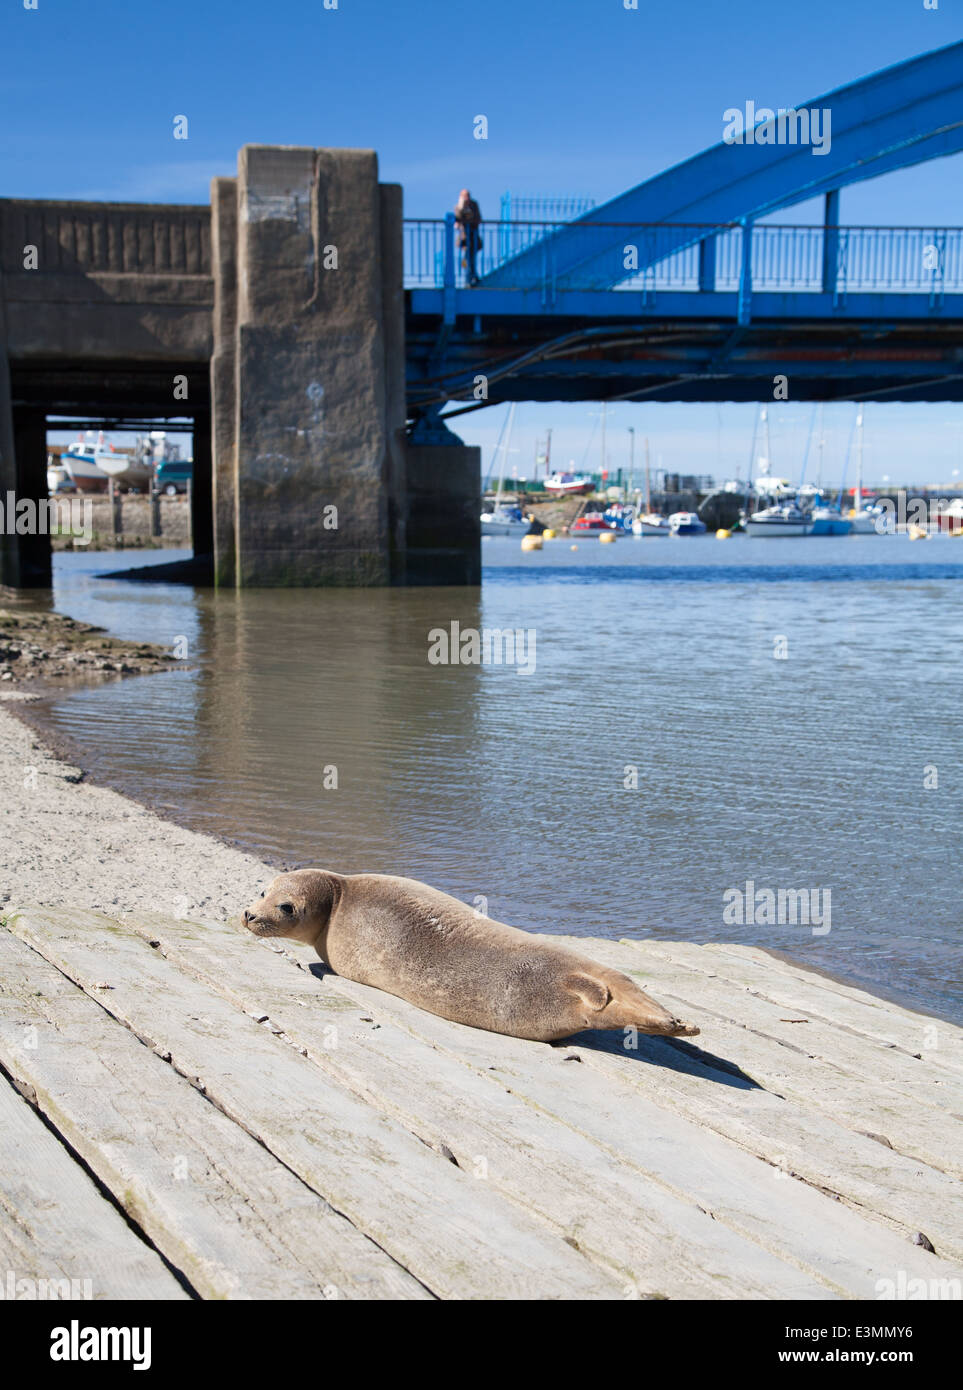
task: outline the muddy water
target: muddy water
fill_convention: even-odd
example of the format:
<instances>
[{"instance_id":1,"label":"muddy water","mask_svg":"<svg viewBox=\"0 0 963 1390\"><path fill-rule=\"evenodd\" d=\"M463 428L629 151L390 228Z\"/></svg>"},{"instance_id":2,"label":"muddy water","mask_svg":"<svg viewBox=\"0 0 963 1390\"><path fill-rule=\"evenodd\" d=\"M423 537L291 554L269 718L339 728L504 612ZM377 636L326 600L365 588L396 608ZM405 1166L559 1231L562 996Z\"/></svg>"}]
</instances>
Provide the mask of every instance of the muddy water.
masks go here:
<instances>
[{"instance_id":1,"label":"muddy water","mask_svg":"<svg viewBox=\"0 0 963 1390\"><path fill-rule=\"evenodd\" d=\"M94 774L199 830L232 839L277 863L401 873L421 878L520 926L561 932L747 942L768 947L923 1008L961 1019L961 904L958 870L963 820L961 693L963 541L868 537L777 541L709 538L548 544L540 554L522 555L516 541L486 540L483 590L213 592L96 577L130 564L129 557L58 556L55 597L59 609L125 636L184 643L185 669L61 696L39 712ZM432 664L453 621L461 631L510 628L535 635L525 665ZM805 890L818 923L767 922L765 890ZM734 893L754 883L755 920L745 921Z\"/></svg>"}]
</instances>

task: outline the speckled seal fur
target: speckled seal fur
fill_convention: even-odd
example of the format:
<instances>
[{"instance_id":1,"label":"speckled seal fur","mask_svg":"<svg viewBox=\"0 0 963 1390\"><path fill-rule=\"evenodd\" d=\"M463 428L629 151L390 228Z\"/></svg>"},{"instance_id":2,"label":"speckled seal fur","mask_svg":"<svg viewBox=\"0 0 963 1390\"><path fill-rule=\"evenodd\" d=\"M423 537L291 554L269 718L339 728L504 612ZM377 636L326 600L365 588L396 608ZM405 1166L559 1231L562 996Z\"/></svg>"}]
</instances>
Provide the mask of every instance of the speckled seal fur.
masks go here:
<instances>
[{"instance_id":1,"label":"speckled seal fur","mask_svg":"<svg viewBox=\"0 0 963 1390\"><path fill-rule=\"evenodd\" d=\"M279 875L243 915L244 925L259 937L288 937L314 947L319 955L338 975L386 991L441 1017L469 1026L526 1039L546 1041L564 1038L584 1029L616 1030L634 1026L639 1032L669 1036L695 1036L700 1029L676 1017L639 989L630 978L542 937L481 916L461 901L413 879L375 874L344 876L324 870L306 869Z\"/></svg>"}]
</instances>

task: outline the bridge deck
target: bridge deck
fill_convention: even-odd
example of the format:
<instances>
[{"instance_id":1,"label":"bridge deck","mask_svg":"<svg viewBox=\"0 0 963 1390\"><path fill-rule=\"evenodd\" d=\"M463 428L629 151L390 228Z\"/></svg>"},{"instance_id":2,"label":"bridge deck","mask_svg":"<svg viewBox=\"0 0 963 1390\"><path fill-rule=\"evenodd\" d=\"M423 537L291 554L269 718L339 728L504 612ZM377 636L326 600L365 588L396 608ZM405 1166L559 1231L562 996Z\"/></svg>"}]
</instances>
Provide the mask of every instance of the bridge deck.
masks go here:
<instances>
[{"instance_id":1,"label":"bridge deck","mask_svg":"<svg viewBox=\"0 0 963 1390\"><path fill-rule=\"evenodd\" d=\"M140 914L123 921L86 911L34 909L11 916L0 937L0 1216L0 1265L25 1277L89 1277L95 1297L460 1298L871 1298L908 1280L957 1278L963 1250L963 1221L955 1193L962 1149L952 1114L963 1107L963 1032L743 946L582 941L595 958L631 972L703 1026L697 1043L642 1038L634 1051L617 1035L585 1035L552 1047L462 1028L325 971L308 951L260 942L229 926Z\"/></svg>"}]
</instances>

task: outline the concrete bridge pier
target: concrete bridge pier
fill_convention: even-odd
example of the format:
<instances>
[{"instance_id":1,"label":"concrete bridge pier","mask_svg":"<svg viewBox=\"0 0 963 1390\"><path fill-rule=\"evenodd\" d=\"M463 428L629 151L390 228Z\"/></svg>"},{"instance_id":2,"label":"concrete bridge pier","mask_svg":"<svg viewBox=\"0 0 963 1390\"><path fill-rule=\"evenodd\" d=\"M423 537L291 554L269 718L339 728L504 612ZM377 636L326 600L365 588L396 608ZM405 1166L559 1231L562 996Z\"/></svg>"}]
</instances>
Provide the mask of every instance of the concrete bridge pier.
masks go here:
<instances>
[{"instance_id":1,"label":"concrete bridge pier","mask_svg":"<svg viewBox=\"0 0 963 1390\"><path fill-rule=\"evenodd\" d=\"M45 502L47 498L46 468L47 464L45 412L13 407L9 363L5 348L5 326L3 320L2 285L0 285L0 501L3 505L0 533L0 585L15 588L50 588L52 567L49 537L45 534L16 534L17 513L10 515L9 499Z\"/></svg>"},{"instance_id":2,"label":"concrete bridge pier","mask_svg":"<svg viewBox=\"0 0 963 1390\"><path fill-rule=\"evenodd\" d=\"M218 583L242 586L373 585L424 582L438 538L426 522L423 450L414 455L420 483L409 496L405 416L405 349L401 189L380 184L374 151L248 146L240 152L237 180L216 179L212 189L212 247L215 284L214 345L212 364L215 573ZM478 465L477 451L444 450L437 477L451 468L439 491L450 491L464 452ZM439 558L442 564L433 582L448 582L441 571L459 572L458 582L479 582Z\"/></svg>"},{"instance_id":3,"label":"concrete bridge pier","mask_svg":"<svg viewBox=\"0 0 963 1390\"><path fill-rule=\"evenodd\" d=\"M367 585L480 582L479 455L448 432L442 441L409 448L406 438L405 342L401 189L380 183L374 151L248 146L240 152L237 180L215 179L212 189L212 248L215 300L212 376L215 575L218 583L242 586L299 585Z\"/></svg>"}]
</instances>

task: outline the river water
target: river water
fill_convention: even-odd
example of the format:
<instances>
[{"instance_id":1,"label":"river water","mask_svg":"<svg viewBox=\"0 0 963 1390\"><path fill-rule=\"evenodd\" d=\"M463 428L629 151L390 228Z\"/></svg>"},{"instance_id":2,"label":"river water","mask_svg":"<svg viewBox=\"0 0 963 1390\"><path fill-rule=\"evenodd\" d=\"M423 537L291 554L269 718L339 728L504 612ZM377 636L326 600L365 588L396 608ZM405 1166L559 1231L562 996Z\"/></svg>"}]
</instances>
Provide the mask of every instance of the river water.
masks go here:
<instances>
[{"instance_id":1,"label":"river water","mask_svg":"<svg viewBox=\"0 0 963 1390\"><path fill-rule=\"evenodd\" d=\"M489 915L529 929L591 935L737 941L765 946L912 1005L962 1021L960 847L963 804L961 701L963 541L872 537L779 540L691 538L546 543L542 553L522 554L517 540L485 540L482 590L254 591L236 594L102 577L132 564L131 555L63 555L55 565L55 606L121 636L182 645L188 660L173 674L124 680L47 700L37 711L93 774L194 828L235 842L275 863L413 875L470 902L484 897ZM526 665L438 664L440 630L518 629L527 634ZM814 921L767 920L765 890L807 890ZM754 921L734 894L754 883ZM253 886L238 884L239 906Z\"/></svg>"}]
</instances>

